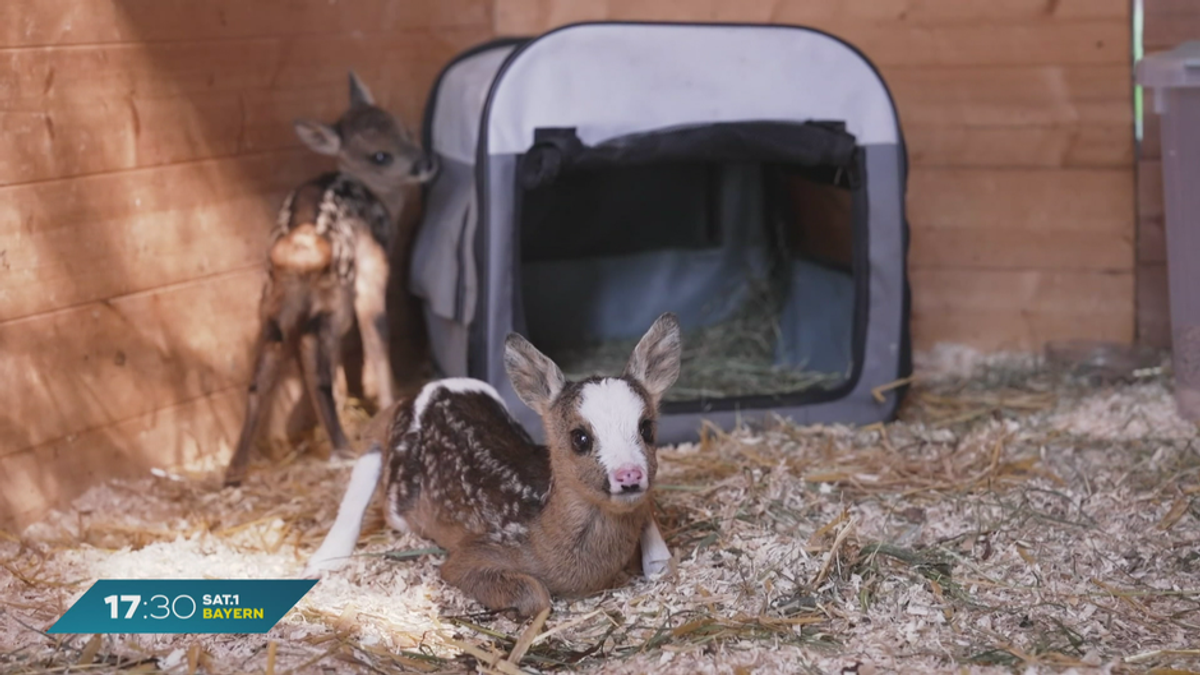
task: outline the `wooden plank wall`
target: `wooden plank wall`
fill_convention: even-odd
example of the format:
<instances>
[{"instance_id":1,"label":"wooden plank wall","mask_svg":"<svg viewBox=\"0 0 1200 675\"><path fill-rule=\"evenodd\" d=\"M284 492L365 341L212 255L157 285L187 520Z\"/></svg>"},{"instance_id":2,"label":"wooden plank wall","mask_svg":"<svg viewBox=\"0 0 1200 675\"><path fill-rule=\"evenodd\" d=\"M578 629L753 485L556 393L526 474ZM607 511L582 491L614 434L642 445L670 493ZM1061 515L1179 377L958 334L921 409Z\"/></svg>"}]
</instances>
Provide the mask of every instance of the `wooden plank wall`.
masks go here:
<instances>
[{"instance_id":1,"label":"wooden plank wall","mask_svg":"<svg viewBox=\"0 0 1200 675\"><path fill-rule=\"evenodd\" d=\"M847 37L879 63L898 101L913 155L909 209L913 232L914 327L919 348L949 340L989 348L1036 348L1052 337L1133 337L1134 190L1128 0L357 0L351 3L322 0L8 0L0 7L0 333L0 528L20 526L100 480L227 451L238 430L261 275L262 236L284 190L326 164L296 144L289 123L298 116L335 117L345 103L345 71L352 66L372 85L382 103L415 124L434 74L455 53L494 34L532 34L569 21L604 18L767 21L815 25Z\"/></svg>"},{"instance_id":2,"label":"wooden plank wall","mask_svg":"<svg viewBox=\"0 0 1200 675\"><path fill-rule=\"evenodd\" d=\"M229 448L239 429L261 278L262 241L284 190L329 164L298 146L291 131L292 119L309 115L332 121L346 104L346 69L353 67L368 81L381 103L415 125L434 75L453 54L492 35L491 0L370 0L336 3L325 0L8 0L0 8L0 323L0 527L19 526L103 478L144 474L148 467L173 465Z\"/></svg>"},{"instance_id":3,"label":"wooden plank wall","mask_svg":"<svg viewBox=\"0 0 1200 675\"><path fill-rule=\"evenodd\" d=\"M909 214L913 228L911 268L914 289L914 332L918 349L946 340L988 348L1039 349L1050 338L1087 337L1131 341L1134 330L1134 165L1131 72L1130 0L737 0L495 0L497 34L530 34L572 21L606 19L779 22L814 26L836 33L862 48L880 67L895 96L910 145L911 171Z\"/></svg>"},{"instance_id":4,"label":"wooden plank wall","mask_svg":"<svg viewBox=\"0 0 1200 675\"><path fill-rule=\"evenodd\" d=\"M1138 187L1137 256L1137 341L1153 346L1166 347L1171 344L1166 256L1164 199L1162 177L1160 121L1153 108L1153 91L1144 94L1143 137L1138 152L1137 177ZM1200 39L1200 3L1193 0L1143 0L1143 53L1168 50L1185 41Z\"/></svg>"}]
</instances>

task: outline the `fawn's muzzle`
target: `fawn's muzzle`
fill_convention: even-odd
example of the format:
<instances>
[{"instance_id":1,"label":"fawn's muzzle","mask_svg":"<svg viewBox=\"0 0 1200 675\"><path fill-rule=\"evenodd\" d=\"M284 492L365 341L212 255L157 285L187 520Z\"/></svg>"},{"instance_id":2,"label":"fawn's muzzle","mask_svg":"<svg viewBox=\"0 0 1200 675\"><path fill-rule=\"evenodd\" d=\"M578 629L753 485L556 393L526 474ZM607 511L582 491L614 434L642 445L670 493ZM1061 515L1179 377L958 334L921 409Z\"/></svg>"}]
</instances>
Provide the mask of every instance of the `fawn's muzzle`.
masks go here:
<instances>
[{"instance_id":1,"label":"fawn's muzzle","mask_svg":"<svg viewBox=\"0 0 1200 675\"><path fill-rule=\"evenodd\" d=\"M412 166L410 170L410 174L417 182L425 182L432 179L437 173L439 169L439 165L434 154L426 153L421 156L417 161L413 162Z\"/></svg>"},{"instance_id":2,"label":"fawn's muzzle","mask_svg":"<svg viewBox=\"0 0 1200 675\"><path fill-rule=\"evenodd\" d=\"M632 495L645 491L648 487L648 482L645 470L637 464L625 464L610 474L610 491L615 495Z\"/></svg>"}]
</instances>

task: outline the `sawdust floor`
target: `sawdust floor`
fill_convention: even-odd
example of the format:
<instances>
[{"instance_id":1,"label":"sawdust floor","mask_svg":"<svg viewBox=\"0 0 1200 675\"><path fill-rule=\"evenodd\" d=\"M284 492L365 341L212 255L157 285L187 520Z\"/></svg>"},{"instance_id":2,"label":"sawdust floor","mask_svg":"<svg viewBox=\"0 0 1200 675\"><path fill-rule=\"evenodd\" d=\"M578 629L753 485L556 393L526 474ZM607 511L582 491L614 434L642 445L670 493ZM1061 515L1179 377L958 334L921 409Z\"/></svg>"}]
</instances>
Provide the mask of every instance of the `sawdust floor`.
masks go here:
<instances>
[{"instance_id":1,"label":"sawdust floor","mask_svg":"<svg viewBox=\"0 0 1200 675\"><path fill-rule=\"evenodd\" d=\"M994 361L969 378L927 382L914 390L901 422L880 429L800 428L782 422L730 434L710 433L698 444L661 450L658 496L665 535L677 559L673 577L652 583L640 578L596 597L560 602L519 664L479 665L509 654L525 626L490 615L438 580L438 555L421 552L429 543L387 531L377 516L369 522L357 557L334 577L321 582L269 634L248 636L156 635L73 636L58 640L41 633L98 578L276 578L296 574L331 522L350 466L296 455L281 466L262 465L240 490L219 490L219 466L202 467L94 488L65 511L0 543L0 671L11 672L334 673L580 671L621 673L874 672L1200 672L1200 455L1195 428L1176 417L1165 375L1120 384L1088 385Z\"/></svg>"}]
</instances>

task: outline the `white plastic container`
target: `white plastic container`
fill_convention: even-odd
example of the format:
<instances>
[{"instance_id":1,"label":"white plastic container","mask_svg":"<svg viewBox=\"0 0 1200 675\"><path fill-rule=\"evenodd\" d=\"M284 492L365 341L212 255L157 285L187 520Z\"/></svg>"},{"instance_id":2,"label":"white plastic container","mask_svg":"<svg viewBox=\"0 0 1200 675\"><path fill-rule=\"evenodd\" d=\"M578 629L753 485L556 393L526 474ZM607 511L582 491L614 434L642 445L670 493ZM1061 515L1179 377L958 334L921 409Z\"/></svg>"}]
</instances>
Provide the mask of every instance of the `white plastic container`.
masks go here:
<instances>
[{"instance_id":1,"label":"white plastic container","mask_svg":"<svg viewBox=\"0 0 1200 675\"><path fill-rule=\"evenodd\" d=\"M1200 420L1200 41L1185 42L1171 51L1148 54L1137 64L1136 77L1138 84L1152 90L1153 112L1161 116L1161 139L1168 270L1176 401L1181 415L1189 420Z\"/></svg>"}]
</instances>

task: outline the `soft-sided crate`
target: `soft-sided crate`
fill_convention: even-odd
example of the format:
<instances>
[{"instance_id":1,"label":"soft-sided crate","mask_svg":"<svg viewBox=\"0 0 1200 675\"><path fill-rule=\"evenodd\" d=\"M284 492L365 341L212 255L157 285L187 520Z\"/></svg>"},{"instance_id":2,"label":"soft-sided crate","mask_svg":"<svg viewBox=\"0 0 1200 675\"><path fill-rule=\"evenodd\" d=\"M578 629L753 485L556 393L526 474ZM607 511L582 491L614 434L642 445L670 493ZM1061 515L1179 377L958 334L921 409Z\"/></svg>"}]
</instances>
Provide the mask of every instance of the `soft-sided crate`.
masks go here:
<instances>
[{"instance_id":1,"label":"soft-sided crate","mask_svg":"<svg viewBox=\"0 0 1200 675\"><path fill-rule=\"evenodd\" d=\"M762 391L700 393L664 403L659 437L666 443L696 437L701 417L726 427L774 413L803 422L871 423L892 417L904 389L885 387L911 373L906 262L908 232L905 217L906 154L896 111L885 83L870 62L848 43L816 30L784 26L692 24L590 23L563 27L538 38L494 41L463 53L444 69L426 105L425 143L441 160L442 171L426 193L426 212L414 252L410 288L423 299L436 364L444 376L474 376L494 384L529 430L539 433L534 414L515 398L502 366L503 340L509 331L522 332L552 357L594 342L635 339L664 310L680 315L687 345L743 316L761 288L769 316L760 339L770 358ZM818 372L824 384L787 391L772 389L771 373ZM683 368L720 370L722 355L689 355Z\"/></svg>"}]
</instances>

